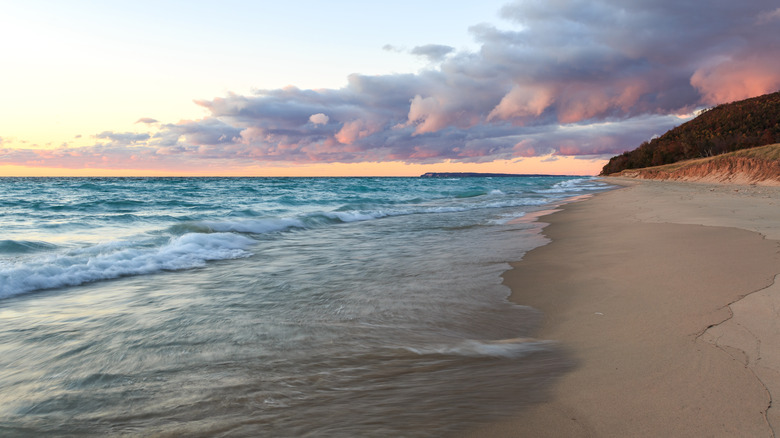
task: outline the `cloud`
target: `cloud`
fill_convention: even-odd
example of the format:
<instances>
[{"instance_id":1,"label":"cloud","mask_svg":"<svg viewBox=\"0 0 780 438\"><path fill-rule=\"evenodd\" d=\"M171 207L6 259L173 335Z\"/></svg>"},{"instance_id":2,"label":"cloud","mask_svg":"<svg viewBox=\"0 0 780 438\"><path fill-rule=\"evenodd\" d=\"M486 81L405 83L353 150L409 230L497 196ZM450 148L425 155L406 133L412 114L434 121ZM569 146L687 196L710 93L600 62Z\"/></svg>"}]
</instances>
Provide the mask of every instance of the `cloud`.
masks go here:
<instances>
[{"instance_id":1,"label":"cloud","mask_svg":"<svg viewBox=\"0 0 780 438\"><path fill-rule=\"evenodd\" d=\"M488 121L497 119L500 120L514 120L521 125L523 120L540 116L553 102L553 91L543 86L535 87L530 87L519 85L515 85L501 100L498 105L491 110L487 117Z\"/></svg>"},{"instance_id":2,"label":"cloud","mask_svg":"<svg viewBox=\"0 0 780 438\"><path fill-rule=\"evenodd\" d=\"M310 116L309 119L310 122L316 125L322 125L327 124L329 120L328 116L322 113L318 113Z\"/></svg>"},{"instance_id":3,"label":"cloud","mask_svg":"<svg viewBox=\"0 0 780 438\"><path fill-rule=\"evenodd\" d=\"M384 50L390 52L400 53L404 51L403 49L390 44L386 44L381 48Z\"/></svg>"},{"instance_id":4,"label":"cloud","mask_svg":"<svg viewBox=\"0 0 780 438\"><path fill-rule=\"evenodd\" d=\"M370 136L375 133L379 132L382 128L381 122L373 123L370 121L362 119L356 119L343 124L342 128L333 137L340 143L349 145L360 139Z\"/></svg>"},{"instance_id":5,"label":"cloud","mask_svg":"<svg viewBox=\"0 0 780 438\"><path fill-rule=\"evenodd\" d=\"M739 100L746 97L764 94L769 90L780 90L780 57L767 57L753 53L742 55L738 55L698 69L691 78L691 83L702 95L703 101L709 104L715 104Z\"/></svg>"},{"instance_id":6,"label":"cloud","mask_svg":"<svg viewBox=\"0 0 780 438\"><path fill-rule=\"evenodd\" d=\"M139 119L135 122L136 124L140 123L149 124L153 124L158 123L158 120L151 118L145 117Z\"/></svg>"},{"instance_id":7,"label":"cloud","mask_svg":"<svg viewBox=\"0 0 780 438\"><path fill-rule=\"evenodd\" d=\"M127 132L121 133L117 133L109 131L105 131L101 133L94 136L99 139L106 139L123 144L129 144L147 140L151 137L148 133L131 133Z\"/></svg>"},{"instance_id":8,"label":"cloud","mask_svg":"<svg viewBox=\"0 0 780 438\"><path fill-rule=\"evenodd\" d=\"M481 48L477 51L457 51L450 46L430 44L417 46L410 53L427 58L432 64L415 74L350 75L344 88L308 90L291 87L224 96L195 102L210 113L206 118L156 126L154 135L104 132L95 137L108 141L84 150L85 156L97 151L120 158L127 155L160 162L170 157L186 160L231 160L235 162L346 162L397 160L411 163L480 162L536 156L552 158L559 156L606 157L624 151L687 120L679 117L702 107L776 91L780 85L780 14L773 0L690 2L659 0L648 2L626 2L615 0L513 1L501 9L502 28L484 23L468 29ZM153 125L152 119L142 118L138 122ZM383 50L401 51L388 44Z\"/></svg>"},{"instance_id":9,"label":"cloud","mask_svg":"<svg viewBox=\"0 0 780 438\"><path fill-rule=\"evenodd\" d=\"M760 14L757 19L757 24L764 25L770 23L774 21L780 21L780 7L773 10L766 11Z\"/></svg>"},{"instance_id":10,"label":"cloud","mask_svg":"<svg viewBox=\"0 0 780 438\"><path fill-rule=\"evenodd\" d=\"M456 50L452 47L444 45L432 44L426 44L428 45L418 46L413 48L410 53L417 56L425 57L431 62L441 62L449 54Z\"/></svg>"}]
</instances>

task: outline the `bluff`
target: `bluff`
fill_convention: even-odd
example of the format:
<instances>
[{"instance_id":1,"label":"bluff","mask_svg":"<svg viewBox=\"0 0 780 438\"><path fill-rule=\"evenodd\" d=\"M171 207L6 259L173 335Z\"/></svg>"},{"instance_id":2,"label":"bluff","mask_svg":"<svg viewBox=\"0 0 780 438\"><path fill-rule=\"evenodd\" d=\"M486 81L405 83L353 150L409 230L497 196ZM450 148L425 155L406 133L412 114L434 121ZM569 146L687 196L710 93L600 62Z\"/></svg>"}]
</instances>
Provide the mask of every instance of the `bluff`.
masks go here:
<instances>
[{"instance_id":1,"label":"bluff","mask_svg":"<svg viewBox=\"0 0 780 438\"><path fill-rule=\"evenodd\" d=\"M719 183L749 184L762 185L780 186L780 144L773 144L700 159L688 160L666 165L639 169L627 169L610 175L634 178Z\"/></svg>"},{"instance_id":2,"label":"bluff","mask_svg":"<svg viewBox=\"0 0 780 438\"><path fill-rule=\"evenodd\" d=\"M720 105L704 111L695 118L667 132L661 136L643 143L636 149L611 158L602 170L601 175L608 175L622 172L628 169L637 169L670 164L685 160L717 156L726 153L759 146L780 143L780 91L758 97Z\"/></svg>"}]
</instances>

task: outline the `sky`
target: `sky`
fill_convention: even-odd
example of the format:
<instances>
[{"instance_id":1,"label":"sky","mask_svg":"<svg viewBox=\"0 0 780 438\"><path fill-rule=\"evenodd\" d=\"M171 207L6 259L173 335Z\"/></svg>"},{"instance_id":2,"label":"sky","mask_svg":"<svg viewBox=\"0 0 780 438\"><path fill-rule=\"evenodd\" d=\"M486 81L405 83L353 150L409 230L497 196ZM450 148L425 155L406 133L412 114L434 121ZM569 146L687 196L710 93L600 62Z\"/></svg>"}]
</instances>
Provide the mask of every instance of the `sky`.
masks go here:
<instances>
[{"instance_id":1,"label":"sky","mask_svg":"<svg viewBox=\"0 0 780 438\"><path fill-rule=\"evenodd\" d=\"M780 7L775 0L720 1L638 0L397 1L391 2L290 0L286 1L84 1L0 0L0 176L250 175L255 176L414 176L430 171L459 171L596 175L607 160L688 120L703 108L780 90Z\"/></svg>"}]
</instances>

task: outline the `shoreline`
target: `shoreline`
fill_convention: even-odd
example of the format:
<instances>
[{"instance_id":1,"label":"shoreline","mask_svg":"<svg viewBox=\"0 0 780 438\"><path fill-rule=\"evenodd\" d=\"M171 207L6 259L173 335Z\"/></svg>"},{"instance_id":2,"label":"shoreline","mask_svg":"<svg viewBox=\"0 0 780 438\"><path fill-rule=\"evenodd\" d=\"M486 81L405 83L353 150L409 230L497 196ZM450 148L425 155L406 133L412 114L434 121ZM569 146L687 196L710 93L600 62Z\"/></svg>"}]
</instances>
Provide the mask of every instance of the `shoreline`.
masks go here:
<instances>
[{"instance_id":1,"label":"shoreline","mask_svg":"<svg viewBox=\"0 0 780 438\"><path fill-rule=\"evenodd\" d=\"M584 202L567 203L540 220L548 225L541 232L552 242L531 251L504 274L504 282L511 290L510 301L540 310L545 317L536 337L557 342L572 353L578 366L555 383L548 401L530 407L510 418L469 431L463 436L774 436L773 428L780 430L780 408L772 408L772 398L780 398L780 354L765 346L777 346L780 338L780 297L780 240L780 188L627 180L609 178L609 182L625 187L598 194Z\"/></svg>"}]
</instances>

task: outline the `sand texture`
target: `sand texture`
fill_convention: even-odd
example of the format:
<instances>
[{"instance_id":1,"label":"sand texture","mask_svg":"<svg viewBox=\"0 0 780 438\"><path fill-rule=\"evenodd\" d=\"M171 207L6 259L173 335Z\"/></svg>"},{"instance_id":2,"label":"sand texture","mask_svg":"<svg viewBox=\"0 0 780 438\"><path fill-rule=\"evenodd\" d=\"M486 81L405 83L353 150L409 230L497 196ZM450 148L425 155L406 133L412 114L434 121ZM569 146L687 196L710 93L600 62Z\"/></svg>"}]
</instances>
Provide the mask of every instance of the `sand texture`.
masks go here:
<instances>
[{"instance_id":1,"label":"sand texture","mask_svg":"<svg viewBox=\"0 0 780 438\"><path fill-rule=\"evenodd\" d=\"M530 252L505 275L505 282L512 290L511 301L540 309L546 316L538 337L559 342L577 362L575 369L556 382L550 401L532 407L507 420L467 432L465 436L592 437L660 436L669 437L771 437L780 427L780 407L771 408L773 397L780 400L780 285L774 283L780 269L780 195L779 188L608 179L629 186L565 206L563 210L540 219L550 224L543 231L553 242Z\"/></svg>"}]
</instances>

